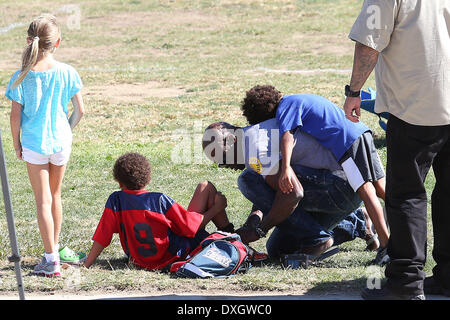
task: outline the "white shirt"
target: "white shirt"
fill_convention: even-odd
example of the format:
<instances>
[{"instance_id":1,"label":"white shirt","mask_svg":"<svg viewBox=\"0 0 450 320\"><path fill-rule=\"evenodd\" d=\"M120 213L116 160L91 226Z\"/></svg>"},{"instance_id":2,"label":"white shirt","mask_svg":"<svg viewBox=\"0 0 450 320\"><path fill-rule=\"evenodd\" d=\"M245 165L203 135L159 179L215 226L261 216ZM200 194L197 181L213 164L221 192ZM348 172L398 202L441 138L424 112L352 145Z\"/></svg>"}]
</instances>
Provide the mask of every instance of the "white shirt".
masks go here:
<instances>
[{"instance_id":1,"label":"white shirt","mask_svg":"<svg viewBox=\"0 0 450 320\"><path fill-rule=\"evenodd\" d=\"M365 0L361 11L349 34L349 38L372 48L380 52L375 70L377 89L377 96L375 104L375 112L388 112L411 124L429 126L446 125L450 124L450 0Z\"/></svg>"}]
</instances>

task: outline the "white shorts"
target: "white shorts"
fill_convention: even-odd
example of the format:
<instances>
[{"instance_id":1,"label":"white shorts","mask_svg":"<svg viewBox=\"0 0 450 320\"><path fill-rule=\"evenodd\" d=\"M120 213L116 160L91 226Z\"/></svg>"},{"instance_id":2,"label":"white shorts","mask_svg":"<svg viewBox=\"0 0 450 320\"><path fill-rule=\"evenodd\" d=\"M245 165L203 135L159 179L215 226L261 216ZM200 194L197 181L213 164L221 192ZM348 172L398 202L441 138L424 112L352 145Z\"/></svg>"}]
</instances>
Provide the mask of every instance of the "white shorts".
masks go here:
<instances>
[{"instance_id":1,"label":"white shorts","mask_svg":"<svg viewBox=\"0 0 450 320\"><path fill-rule=\"evenodd\" d=\"M54 165L61 166L67 164L69 160L71 152L71 147L61 150L63 151L50 155L46 155L40 154L31 150L27 148L23 147L22 152L22 156L23 160L31 164L42 165L50 163Z\"/></svg>"}]
</instances>

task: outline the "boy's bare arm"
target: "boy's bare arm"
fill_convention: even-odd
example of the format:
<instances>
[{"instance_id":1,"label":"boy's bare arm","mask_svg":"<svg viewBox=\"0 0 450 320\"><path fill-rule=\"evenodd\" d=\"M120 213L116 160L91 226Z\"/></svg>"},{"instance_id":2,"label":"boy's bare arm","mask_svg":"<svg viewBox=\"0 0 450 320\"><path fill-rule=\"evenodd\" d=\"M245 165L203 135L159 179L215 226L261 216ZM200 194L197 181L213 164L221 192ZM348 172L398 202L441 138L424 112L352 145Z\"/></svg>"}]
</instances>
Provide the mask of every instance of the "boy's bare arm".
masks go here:
<instances>
[{"instance_id":1,"label":"boy's bare arm","mask_svg":"<svg viewBox=\"0 0 450 320\"><path fill-rule=\"evenodd\" d=\"M293 191L293 181L292 172L290 164L292 153L294 141L293 135L289 130L283 134L281 142L281 152L282 156L281 165L281 172L278 183L280 190L284 193L288 193Z\"/></svg>"},{"instance_id":2,"label":"boy's bare arm","mask_svg":"<svg viewBox=\"0 0 450 320\"><path fill-rule=\"evenodd\" d=\"M101 253L104 249L104 247L99 243L95 241L94 240L92 247L86 260L84 264L85 267L88 268L95 262L97 258Z\"/></svg>"}]
</instances>

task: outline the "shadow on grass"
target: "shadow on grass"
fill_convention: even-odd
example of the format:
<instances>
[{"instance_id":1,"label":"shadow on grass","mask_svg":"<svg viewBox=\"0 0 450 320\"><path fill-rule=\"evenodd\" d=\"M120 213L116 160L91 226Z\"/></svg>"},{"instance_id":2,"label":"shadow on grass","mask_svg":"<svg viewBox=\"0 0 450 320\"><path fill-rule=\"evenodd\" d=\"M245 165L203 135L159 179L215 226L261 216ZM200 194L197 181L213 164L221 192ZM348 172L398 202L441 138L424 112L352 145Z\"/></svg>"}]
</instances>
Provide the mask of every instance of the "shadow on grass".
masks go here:
<instances>
[{"instance_id":1,"label":"shadow on grass","mask_svg":"<svg viewBox=\"0 0 450 320\"><path fill-rule=\"evenodd\" d=\"M354 296L358 297L361 291L367 284L367 277L361 277L359 278L346 280L332 281L326 281L319 283L305 293L307 295L325 295L329 296L336 295L341 295Z\"/></svg>"},{"instance_id":2,"label":"shadow on grass","mask_svg":"<svg viewBox=\"0 0 450 320\"><path fill-rule=\"evenodd\" d=\"M95 262L95 266L98 268L108 270L116 270L135 269L139 269L139 267L130 262L128 258L124 257L120 258L108 259L97 259Z\"/></svg>"}]
</instances>

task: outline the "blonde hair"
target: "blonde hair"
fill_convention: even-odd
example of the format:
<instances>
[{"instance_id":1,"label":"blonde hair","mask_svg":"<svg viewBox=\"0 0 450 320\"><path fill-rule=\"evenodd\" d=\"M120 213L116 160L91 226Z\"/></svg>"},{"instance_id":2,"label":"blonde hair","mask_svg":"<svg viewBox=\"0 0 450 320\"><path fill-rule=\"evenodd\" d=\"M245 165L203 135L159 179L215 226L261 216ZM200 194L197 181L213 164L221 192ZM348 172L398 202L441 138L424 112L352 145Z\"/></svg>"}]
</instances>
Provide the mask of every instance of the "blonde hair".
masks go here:
<instances>
[{"instance_id":1,"label":"blonde hair","mask_svg":"<svg viewBox=\"0 0 450 320\"><path fill-rule=\"evenodd\" d=\"M27 31L28 35L27 39L30 43L25 48L22 55L22 65L20 74L11 87L16 88L24 79L33 66L37 63L39 54L44 54L53 50L54 50L56 44L61 35L60 29L54 16L49 14L40 16L33 21L32 21Z\"/></svg>"}]
</instances>

